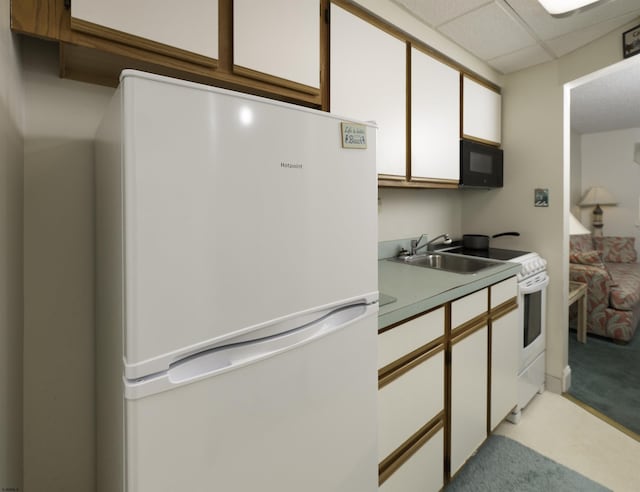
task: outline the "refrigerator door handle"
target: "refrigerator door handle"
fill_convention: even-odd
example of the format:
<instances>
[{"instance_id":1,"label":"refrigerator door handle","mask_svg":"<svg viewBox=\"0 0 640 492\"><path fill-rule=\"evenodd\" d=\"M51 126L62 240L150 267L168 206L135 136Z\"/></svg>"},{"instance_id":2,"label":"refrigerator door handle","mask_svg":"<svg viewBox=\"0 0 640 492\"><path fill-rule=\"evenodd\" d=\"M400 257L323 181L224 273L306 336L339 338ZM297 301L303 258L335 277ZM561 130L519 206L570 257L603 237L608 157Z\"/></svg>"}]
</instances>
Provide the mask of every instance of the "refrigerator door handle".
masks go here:
<instances>
[{"instance_id":1,"label":"refrigerator door handle","mask_svg":"<svg viewBox=\"0 0 640 492\"><path fill-rule=\"evenodd\" d=\"M137 380L125 380L125 398L130 399L137 399L174 388L174 387L227 372L300 346L345 327L368 316L374 316L377 312L377 304L367 304L361 303L335 309L313 321L277 334L215 348L188 357L173 363L167 371Z\"/></svg>"}]
</instances>

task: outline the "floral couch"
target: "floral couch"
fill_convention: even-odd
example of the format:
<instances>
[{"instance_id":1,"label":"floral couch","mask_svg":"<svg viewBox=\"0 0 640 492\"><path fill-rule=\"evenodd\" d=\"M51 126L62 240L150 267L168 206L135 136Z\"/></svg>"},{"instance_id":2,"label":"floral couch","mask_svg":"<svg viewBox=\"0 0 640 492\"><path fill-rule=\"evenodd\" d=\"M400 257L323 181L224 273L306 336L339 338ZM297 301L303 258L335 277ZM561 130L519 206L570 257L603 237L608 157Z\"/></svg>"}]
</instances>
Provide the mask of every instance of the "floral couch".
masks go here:
<instances>
[{"instance_id":1,"label":"floral couch","mask_svg":"<svg viewBox=\"0 0 640 492\"><path fill-rule=\"evenodd\" d=\"M627 237L594 237L589 234L570 236L570 280L587 283L587 332L626 342L632 339L640 318L640 265L637 261L637 255L635 247L635 238Z\"/></svg>"}]
</instances>

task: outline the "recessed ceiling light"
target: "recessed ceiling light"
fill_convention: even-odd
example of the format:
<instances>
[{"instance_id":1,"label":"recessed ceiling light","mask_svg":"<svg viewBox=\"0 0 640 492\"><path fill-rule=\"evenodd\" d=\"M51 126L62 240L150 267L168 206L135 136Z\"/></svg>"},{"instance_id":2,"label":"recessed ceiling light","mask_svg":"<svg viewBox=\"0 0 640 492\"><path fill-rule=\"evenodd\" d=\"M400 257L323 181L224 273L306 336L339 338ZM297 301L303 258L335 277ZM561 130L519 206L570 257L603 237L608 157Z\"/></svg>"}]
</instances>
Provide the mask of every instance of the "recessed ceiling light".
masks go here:
<instances>
[{"instance_id":1,"label":"recessed ceiling light","mask_svg":"<svg viewBox=\"0 0 640 492\"><path fill-rule=\"evenodd\" d=\"M598 0L538 0L548 13L552 15L561 15L597 2Z\"/></svg>"}]
</instances>

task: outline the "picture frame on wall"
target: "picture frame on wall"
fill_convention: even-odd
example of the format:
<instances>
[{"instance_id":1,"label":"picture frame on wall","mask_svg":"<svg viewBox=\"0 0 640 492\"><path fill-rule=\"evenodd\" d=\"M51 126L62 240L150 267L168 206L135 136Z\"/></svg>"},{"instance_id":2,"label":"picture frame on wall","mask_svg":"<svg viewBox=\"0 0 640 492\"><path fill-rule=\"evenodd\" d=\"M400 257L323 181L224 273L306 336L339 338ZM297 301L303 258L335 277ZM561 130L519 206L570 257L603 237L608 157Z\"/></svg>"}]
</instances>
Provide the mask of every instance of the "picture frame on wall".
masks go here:
<instances>
[{"instance_id":1,"label":"picture frame on wall","mask_svg":"<svg viewBox=\"0 0 640 492\"><path fill-rule=\"evenodd\" d=\"M626 31L622 34L623 48L623 57L626 58L636 55L640 52L640 25Z\"/></svg>"}]
</instances>

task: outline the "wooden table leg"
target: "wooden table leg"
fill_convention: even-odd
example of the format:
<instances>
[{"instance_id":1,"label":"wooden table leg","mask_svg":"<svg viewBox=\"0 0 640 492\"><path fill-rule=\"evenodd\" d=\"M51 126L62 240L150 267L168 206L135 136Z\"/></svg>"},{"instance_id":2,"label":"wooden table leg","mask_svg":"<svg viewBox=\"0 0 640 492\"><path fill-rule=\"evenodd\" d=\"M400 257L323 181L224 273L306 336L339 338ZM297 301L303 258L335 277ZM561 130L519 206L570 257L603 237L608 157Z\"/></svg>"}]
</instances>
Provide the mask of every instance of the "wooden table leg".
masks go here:
<instances>
[{"instance_id":1,"label":"wooden table leg","mask_svg":"<svg viewBox=\"0 0 640 492\"><path fill-rule=\"evenodd\" d=\"M586 333L587 331L587 307L586 296L582 295L578 300L578 304L577 335L578 341L582 343L586 343L587 337Z\"/></svg>"}]
</instances>

